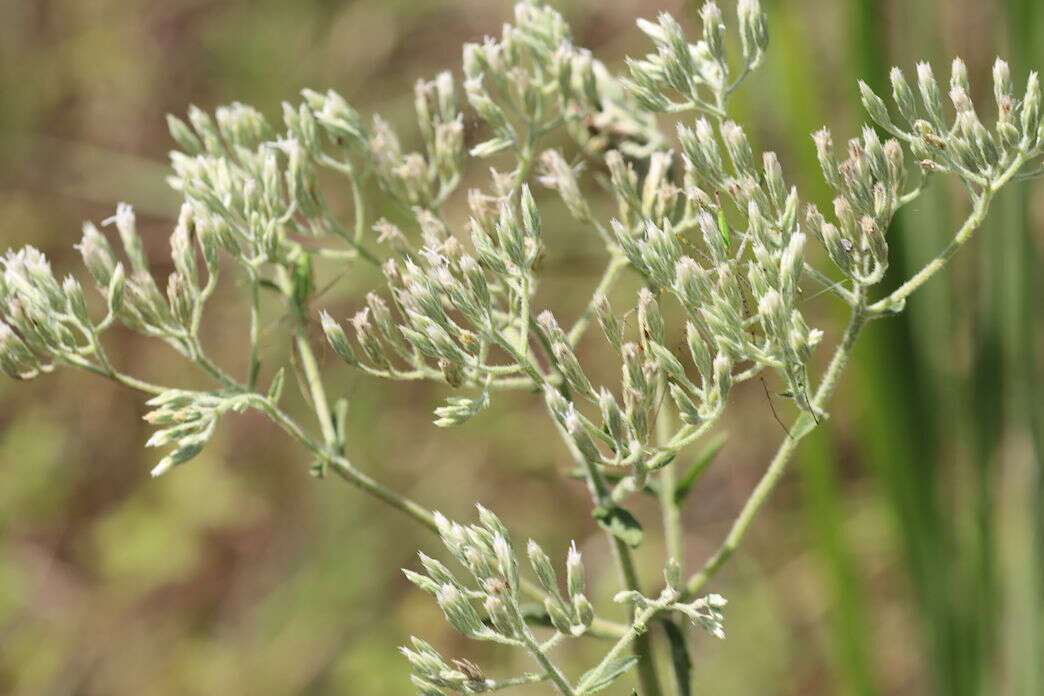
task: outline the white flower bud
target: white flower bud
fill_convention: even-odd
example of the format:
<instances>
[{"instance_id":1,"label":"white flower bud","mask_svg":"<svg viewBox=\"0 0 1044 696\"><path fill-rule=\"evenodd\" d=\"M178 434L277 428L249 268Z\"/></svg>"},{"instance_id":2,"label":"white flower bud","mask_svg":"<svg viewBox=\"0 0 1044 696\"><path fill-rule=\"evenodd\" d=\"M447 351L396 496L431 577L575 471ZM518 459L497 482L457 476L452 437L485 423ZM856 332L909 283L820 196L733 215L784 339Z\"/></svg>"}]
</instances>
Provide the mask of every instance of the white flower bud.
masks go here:
<instances>
[{"instance_id":1,"label":"white flower bud","mask_svg":"<svg viewBox=\"0 0 1044 696\"><path fill-rule=\"evenodd\" d=\"M925 61L917 64L918 85L924 107L933 126L941 132L945 130L942 116L943 112L941 92L933 74L931 66Z\"/></svg>"},{"instance_id":2,"label":"white flower bud","mask_svg":"<svg viewBox=\"0 0 1044 696\"><path fill-rule=\"evenodd\" d=\"M585 581L585 571L581 554L577 549L575 541L572 541L568 552L566 565L567 569L567 581L568 593L570 597L585 594L586 590Z\"/></svg>"},{"instance_id":3,"label":"white flower bud","mask_svg":"<svg viewBox=\"0 0 1044 696\"><path fill-rule=\"evenodd\" d=\"M913 122L918 119L918 111L913 93L902 71L899 67L895 66L891 70L889 75L892 88L892 95L897 107L907 126L912 126Z\"/></svg>"},{"instance_id":4,"label":"white flower bud","mask_svg":"<svg viewBox=\"0 0 1044 696\"><path fill-rule=\"evenodd\" d=\"M540 546L534 540L530 539L527 545L527 553L532 567L542 587L549 593L554 594L558 593L557 577L550 559Z\"/></svg>"},{"instance_id":5,"label":"white flower bud","mask_svg":"<svg viewBox=\"0 0 1044 696\"><path fill-rule=\"evenodd\" d=\"M864 81L860 80L858 84L860 90L862 103L873 121L885 129L891 130L895 128L888 113L888 109L884 102Z\"/></svg>"},{"instance_id":6,"label":"white flower bud","mask_svg":"<svg viewBox=\"0 0 1044 696\"><path fill-rule=\"evenodd\" d=\"M358 362L345 333L341 326L335 321L329 313L324 310L320 315L322 327L328 341L338 355L346 362L355 366Z\"/></svg>"}]
</instances>

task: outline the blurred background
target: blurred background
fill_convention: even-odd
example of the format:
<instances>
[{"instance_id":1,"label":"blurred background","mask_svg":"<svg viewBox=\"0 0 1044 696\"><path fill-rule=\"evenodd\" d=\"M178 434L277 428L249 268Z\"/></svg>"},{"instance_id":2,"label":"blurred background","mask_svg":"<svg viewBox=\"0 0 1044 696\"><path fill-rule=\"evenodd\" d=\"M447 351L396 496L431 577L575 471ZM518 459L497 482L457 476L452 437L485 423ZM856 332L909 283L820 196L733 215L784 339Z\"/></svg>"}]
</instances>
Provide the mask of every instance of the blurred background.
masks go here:
<instances>
[{"instance_id":1,"label":"blurred background","mask_svg":"<svg viewBox=\"0 0 1044 696\"><path fill-rule=\"evenodd\" d=\"M830 423L802 444L798 458L739 553L708 589L728 596L727 641L693 638L696 694L1044 694L1044 508L1042 504L1042 291L1038 272L1044 240L1044 181L1007 189L974 241L912 301L903 317L870 325L832 406ZM308 694L409 694L407 663L393 650L413 632L497 675L529 667L501 651L466 643L447 628L432 600L404 582L398 568L415 564L415 550L436 551L434 538L336 479L313 480L306 455L259 416L228 417L203 456L157 481L147 477L159 454L145 449L144 397L67 370L26 384L0 380L0 693L25 695ZM507 0L6 0L0 4L0 249L34 243L51 257L57 275L78 271L80 223L110 216L118 200L133 204L153 259L164 259L179 200L164 185L168 139L163 115L240 100L255 105L278 123L279 104L305 87L338 89L367 117L379 111L415 146L411 83L446 68L459 75L460 45L498 31L511 14ZM1008 58L1018 85L1044 62L1044 12L1035 0L764 0L773 34L766 64L739 91L733 110L757 148L778 150L787 177L809 200L828 202L808 134L826 123L841 143L863 125L856 77L887 93L887 67L931 58L942 77L953 54L964 56L982 109L992 102L989 72L996 53ZM532 535L559 558L575 536L600 599L615 592L615 576L580 485L562 477L569 465L537 398L511 395L464 427L447 432L431 427L431 411L446 394L439 386L387 384L361 378L320 349L329 392L351 398L350 455L357 466L452 517L470 519L474 499L496 510L521 539ZM755 380L741 389L725 423L725 443L685 509L686 547L692 565L713 551L782 436L762 385ZM560 2L578 42L619 70L623 56L647 51L633 19L667 9L697 33L696 5L673 0ZM968 209L962 192L939 183L903 213L890 234L893 286L942 247ZM600 272L603 258L578 235L560 234L568 221L560 204L545 196L551 241L542 296L563 317L576 316ZM130 372L172 384L206 384L162 347L117 330L109 336L110 353ZM245 356L241 290L233 285L211 303L204 342L230 369L241 370ZM344 317L379 280L362 267L324 270L338 282L320 303ZM287 330L273 309L263 348L267 374L287 356ZM825 296L807 302L806 316L836 341L842 310ZM654 534L638 552L656 586L662 550ZM601 653L591 645L565 660L574 670ZM287 403L300 410L301 395L287 388ZM655 509L634 509L652 527Z\"/></svg>"}]
</instances>

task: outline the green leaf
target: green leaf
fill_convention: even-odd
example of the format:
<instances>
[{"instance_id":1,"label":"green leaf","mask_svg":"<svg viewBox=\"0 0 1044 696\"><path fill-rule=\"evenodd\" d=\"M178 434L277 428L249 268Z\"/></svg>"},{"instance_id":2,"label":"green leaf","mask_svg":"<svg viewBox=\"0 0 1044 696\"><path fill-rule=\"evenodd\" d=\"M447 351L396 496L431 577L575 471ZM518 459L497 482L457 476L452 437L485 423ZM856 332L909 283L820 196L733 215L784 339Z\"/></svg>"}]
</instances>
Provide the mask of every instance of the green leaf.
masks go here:
<instances>
[{"instance_id":1,"label":"green leaf","mask_svg":"<svg viewBox=\"0 0 1044 696\"><path fill-rule=\"evenodd\" d=\"M667 620L662 623L669 642L671 658L677 686L677 694L691 694L691 678L692 662L686 647L684 633L674 621Z\"/></svg>"},{"instance_id":2,"label":"green leaf","mask_svg":"<svg viewBox=\"0 0 1044 696\"><path fill-rule=\"evenodd\" d=\"M673 462L677 457L677 452L671 454L661 462L656 465L652 470L658 470L663 468L667 466Z\"/></svg>"},{"instance_id":3,"label":"green leaf","mask_svg":"<svg viewBox=\"0 0 1044 696\"><path fill-rule=\"evenodd\" d=\"M631 513L619 506L596 508L592 514L600 526L611 534L625 543L632 548L638 547L641 543L643 534L641 525Z\"/></svg>"},{"instance_id":4,"label":"green leaf","mask_svg":"<svg viewBox=\"0 0 1044 696\"><path fill-rule=\"evenodd\" d=\"M285 371L283 367L280 367L270 385L267 397L272 404L278 404L279 401L283 392L285 375Z\"/></svg>"},{"instance_id":5,"label":"green leaf","mask_svg":"<svg viewBox=\"0 0 1044 696\"><path fill-rule=\"evenodd\" d=\"M716 435L707 443L697 456L696 460L685 474L679 480L675 487L674 500L676 504L680 504L692 490L696 481L718 454L727 439L727 433L722 432Z\"/></svg>"},{"instance_id":6,"label":"green leaf","mask_svg":"<svg viewBox=\"0 0 1044 696\"><path fill-rule=\"evenodd\" d=\"M611 661L598 678L584 689L584 694L594 693L603 689L610 685L632 667L636 664L638 658L634 655L623 658L619 658ZM582 685L588 677L597 668L593 668L584 674L580 680Z\"/></svg>"}]
</instances>

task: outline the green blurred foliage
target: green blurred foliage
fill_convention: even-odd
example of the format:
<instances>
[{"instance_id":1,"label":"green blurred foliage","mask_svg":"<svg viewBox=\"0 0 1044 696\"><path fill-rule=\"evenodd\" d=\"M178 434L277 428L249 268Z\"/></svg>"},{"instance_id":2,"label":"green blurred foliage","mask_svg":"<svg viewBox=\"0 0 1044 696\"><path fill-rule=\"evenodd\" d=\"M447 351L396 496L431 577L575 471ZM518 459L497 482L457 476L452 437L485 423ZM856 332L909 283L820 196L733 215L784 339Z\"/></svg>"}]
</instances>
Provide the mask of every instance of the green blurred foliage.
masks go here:
<instances>
[{"instance_id":1,"label":"green blurred foliage","mask_svg":"<svg viewBox=\"0 0 1044 696\"><path fill-rule=\"evenodd\" d=\"M1044 189L1037 183L1010 190L971 248L914 300L904 318L871 326L822 431L803 446L801 459L714 590L730 597L727 642L693 641L697 694L1038 694L1044 692L1044 511L1040 465L1044 404L1037 388L1042 365L1040 261L1044 237ZM161 480L150 481L142 398L83 375L61 373L26 384L0 382L0 694L407 694L408 670L393 648L414 631L494 672L514 667L503 652L467 645L446 630L433 603L407 586L397 570L436 545L424 532L340 482L310 479L307 458L260 417L230 418L204 456ZM0 14L0 246L38 245L62 274L75 270L80 221L107 217L118 199L135 204L146 241L162 259L178 201L165 187L165 113L244 100L272 116L303 87L338 89L365 115L379 111L406 131L414 79L459 66L460 43L497 32L511 10L504 0L168 0L6 0ZM932 59L942 74L951 55L963 55L984 104L994 52L1009 56L1017 79L1044 65L1044 13L1034 0L765 0L774 34L766 66L743 88L735 105L757 148L778 150L789 180L821 205L826 199L808 133L826 123L840 140L861 126L856 77L881 88L889 65ZM438 387L378 384L346 369L321 351L330 391L350 398L351 457L358 466L451 516L469 517L471 500L489 505L517 530L560 552L576 536L602 600L613 593L616 581L579 484L563 478L568 465L535 399L525 393L502 399L476 421L448 434L429 425ZM785 408L777 385L751 382L732 407L727 429L744 435L728 441L685 509L687 555L697 560L712 551L782 435L771 408ZM563 2L579 42L617 67L623 55L646 50L632 20L667 8L695 28L695 2ZM545 199L551 253L539 302L553 299L565 317L579 310L600 270L598 257L569 229L561 204ZM935 254L964 212L960 192L941 185L905 214L894 234L894 279ZM242 297L233 286L212 302L205 334L214 354L233 370L244 366ZM201 379L161 347L122 333L109 350L129 371L190 385ZM320 286L337 281L319 303L345 315L378 280L369 271L326 268ZM272 313L263 344L266 367L287 358L287 327ZM826 296L808 300L809 313L835 334L842 316ZM658 582L658 541L639 551L650 586ZM343 190L330 195L346 211ZM652 522L653 506L635 512Z\"/></svg>"}]
</instances>

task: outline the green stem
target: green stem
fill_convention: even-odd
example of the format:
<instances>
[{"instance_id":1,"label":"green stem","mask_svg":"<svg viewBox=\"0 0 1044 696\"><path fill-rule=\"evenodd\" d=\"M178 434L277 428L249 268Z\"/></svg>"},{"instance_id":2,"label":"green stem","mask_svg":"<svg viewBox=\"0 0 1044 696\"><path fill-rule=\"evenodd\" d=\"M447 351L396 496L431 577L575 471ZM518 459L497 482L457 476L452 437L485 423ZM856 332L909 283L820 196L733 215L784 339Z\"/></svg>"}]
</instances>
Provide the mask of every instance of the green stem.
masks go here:
<instances>
[{"instance_id":1,"label":"green stem","mask_svg":"<svg viewBox=\"0 0 1044 696\"><path fill-rule=\"evenodd\" d=\"M601 661L577 686L576 692L578 696L582 696L586 691L604 672L613 661L618 658L621 652L632 642L637 645L641 638L646 635L647 624L660 609L651 605L635 617L630 628L613 646L606 654ZM644 692L641 696L647 696Z\"/></svg>"},{"instance_id":2,"label":"green stem","mask_svg":"<svg viewBox=\"0 0 1044 696\"><path fill-rule=\"evenodd\" d=\"M673 558L684 570L684 541L680 507L676 498L677 479L676 460L673 460L663 466L659 478L659 500L663 524L665 545L668 558ZM675 690L678 696L690 696L685 690L690 681L691 665L688 660L671 660L675 677ZM670 440L673 426L670 409L666 405L661 408L656 421L657 443L662 446ZM661 377L659 387L659 399L662 404L666 396L666 380ZM682 650L686 650L682 639Z\"/></svg>"},{"instance_id":3,"label":"green stem","mask_svg":"<svg viewBox=\"0 0 1044 696\"><path fill-rule=\"evenodd\" d=\"M558 667L551 661L528 629L522 631L522 639L530 653L542 668L549 679L563 696L577 696L568 680Z\"/></svg>"},{"instance_id":4,"label":"green stem","mask_svg":"<svg viewBox=\"0 0 1044 696\"><path fill-rule=\"evenodd\" d=\"M306 433L297 423L280 409L259 395L256 405L286 432L317 456L326 458L330 466L342 479L405 514L432 532L438 533L432 512L418 503L385 487L368 475L354 467L346 457L334 455ZM615 638L623 634L625 628L620 624L596 617L589 628L587 634L597 638ZM542 589L529 580L521 579L521 591L541 603L546 596Z\"/></svg>"},{"instance_id":5,"label":"green stem","mask_svg":"<svg viewBox=\"0 0 1044 696\"><path fill-rule=\"evenodd\" d=\"M548 674L525 674L520 676L497 681L489 686L489 691L494 691L515 686L541 682L549 679Z\"/></svg>"},{"instance_id":6,"label":"green stem","mask_svg":"<svg viewBox=\"0 0 1044 696\"><path fill-rule=\"evenodd\" d=\"M355 172L354 167L348 175L352 191L354 214L354 221L355 227L352 242L354 246L362 252L365 251L362 245L362 240L365 233L365 206Z\"/></svg>"},{"instance_id":7,"label":"green stem","mask_svg":"<svg viewBox=\"0 0 1044 696\"><path fill-rule=\"evenodd\" d=\"M1024 156L1019 155L1004 173L989 182L975 201L973 209L958 232L945 248L918 272L892 293L869 307L871 314L880 314L889 312L899 308L906 298L935 275L973 234L984 221L992 200L1001 187L1011 180L1026 161Z\"/></svg>"},{"instance_id":8,"label":"green stem","mask_svg":"<svg viewBox=\"0 0 1044 696\"><path fill-rule=\"evenodd\" d=\"M796 435L788 434L781 444L769 466L743 507L722 544L717 551L704 565L701 570L688 580L682 601L695 596L712 576L732 554L746 534L753 520L780 480L799 442L815 426L798 429L813 416L806 412L801 414L790 432L798 431ZM862 289L858 285L855 289L856 303L848 325L811 403L814 411L821 412L832 394L849 359L854 345L868 317Z\"/></svg>"},{"instance_id":9,"label":"green stem","mask_svg":"<svg viewBox=\"0 0 1044 696\"><path fill-rule=\"evenodd\" d=\"M146 382L119 372L109 366L101 367L77 356L69 356L63 359L69 364L87 371L107 378L143 392L155 395L165 392L168 388Z\"/></svg>"},{"instance_id":10,"label":"green stem","mask_svg":"<svg viewBox=\"0 0 1044 696\"><path fill-rule=\"evenodd\" d=\"M600 295L605 295L615 282L619 275L629 262L625 256L614 254L607 265L602 277L592 296L591 300L581 316L570 330L568 334L569 345L575 347L595 314L594 299Z\"/></svg>"},{"instance_id":11,"label":"green stem","mask_svg":"<svg viewBox=\"0 0 1044 696\"><path fill-rule=\"evenodd\" d=\"M247 382L247 389L252 392L256 387L260 369L259 349L260 343L260 301L259 284L256 272L252 271L248 279L250 286L250 351Z\"/></svg>"},{"instance_id":12,"label":"green stem","mask_svg":"<svg viewBox=\"0 0 1044 696\"><path fill-rule=\"evenodd\" d=\"M243 386L241 385L205 355L200 344L197 342L192 347L193 354L192 359L217 381L229 389L236 391L243 391Z\"/></svg>"},{"instance_id":13,"label":"green stem","mask_svg":"<svg viewBox=\"0 0 1044 696\"><path fill-rule=\"evenodd\" d=\"M294 336L294 343L298 353L307 386L323 438L328 449L332 450L336 444L337 438L332 417L316 359L308 341L303 307L298 306L291 309L295 318Z\"/></svg>"},{"instance_id":14,"label":"green stem","mask_svg":"<svg viewBox=\"0 0 1044 696\"><path fill-rule=\"evenodd\" d=\"M659 498L663 523L666 549L668 557L672 558L684 568L684 550L680 509L675 499L676 479L675 462L673 461L661 467ZM657 442L661 445L666 444L670 439L672 425L668 408L662 407L656 421ZM661 378L659 399L662 403L665 397L666 385Z\"/></svg>"},{"instance_id":15,"label":"green stem","mask_svg":"<svg viewBox=\"0 0 1044 696\"><path fill-rule=\"evenodd\" d=\"M530 301L530 294L529 273L523 275L521 282L521 306L520 311L519 340L518 351L524 359L528 359L529 345Z\"/></svg>"}]
</instances>

